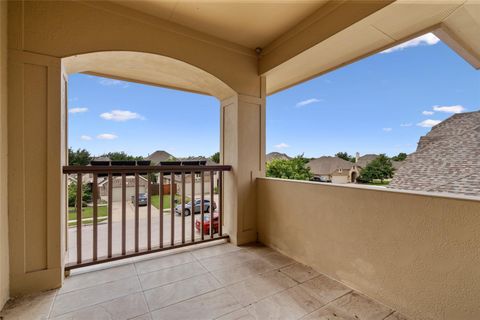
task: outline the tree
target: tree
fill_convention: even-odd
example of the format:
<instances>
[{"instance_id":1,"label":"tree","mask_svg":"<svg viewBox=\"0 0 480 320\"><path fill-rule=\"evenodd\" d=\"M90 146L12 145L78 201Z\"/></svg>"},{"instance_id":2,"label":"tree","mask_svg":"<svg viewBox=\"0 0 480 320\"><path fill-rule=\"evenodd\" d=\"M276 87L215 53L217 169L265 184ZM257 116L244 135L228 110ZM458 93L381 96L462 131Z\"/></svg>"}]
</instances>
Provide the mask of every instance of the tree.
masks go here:
<instances>
[{"instance_id":1,"label":"tree","mask_svg":"<svg viewBox=\"0 0 480 320\"><path fill-rule=\"evenodd\" d=\"M135 156L129 155L126 153L122 151L120 152L110 152L102 155L102 157L107 157L111 160L113 161L126 160L132 161L135 160L143 160L143 157L141 156Z\"/></svg>"},{"instance_id":2,"label":"tree","mask_svg":"<svg viewBox=\"0 0 480 320\"><path fill-rule=\"evenodd\" d=\"M403 161L407 158L407 154L403 152L402 152L397 155L398 156L393 156L391 159L391 160L396 161Z\"/></svg>"},{"instance_id":3,"label":"tree","mask_svg":"<svg viewBox=\"0 0 480 320\"><path fill-rule=\"evenodd\" d=\"M274 159L267 164L266 173L267 177L272 177L285 179L302 180L310 180L313 176L307 164L309 160L303 156L303 154L288 160L284 159Z\"/></svg>"},{"instance_id":4,"label":"tree","mask_svg":"<svg viewBox=\"0 0 480 320\"><path fill-rule=\"evenodd\" d=\"M335 154L336 157L346 160L346 161L355 162L355 157L354 157L350 155L346 152L339 152Z\"/></svg>"},{"instance_id":5,"label":"tree","mask_svg":"<svg viewBox=\"0 0 480 320\"><path fill-rule=\"evenodd\" d=\"M370 182L375 179L379 179L383 182L384 179L393 178L394 169L391 160L384 154L382 154L372 161L363 169L362 168L361 174L358 181L366 182Z\"/></svg>"},{"instance_id":6,"label":"tree","mask_svg":"<svg viewBox=\"0 0 480 320\"><path fill-rule=\"evenodd\" d=\"M210 158L213 162L218 163L220 163L220 154L221 153L217 152L213 154Z\"/></svg>"},{"instance_id":7,"label":"tree","mask_svg":"<svg viewBox=\"0 0 480 320\"><path fill-rule=\"evenodd\" d=\"M84 149L78 149L75 151L71 148L69 148L69 165L88 165L90 162L92 158L90 152Z\"/></svg>"},{"instance_id":8,"label":"tree","mask_svg":"<svg viewBox=\"0 0 480 320\"><path fill-rule=\"evenodd\" d=\"M71 207L76 207L76 203L77 183L71 183L68 187L68 206ZM82 187L82 207L85 207L87 202L90 202L92 199L92 193L91 188L89 185L83 184Z\"/></svg>"}]
</instances>

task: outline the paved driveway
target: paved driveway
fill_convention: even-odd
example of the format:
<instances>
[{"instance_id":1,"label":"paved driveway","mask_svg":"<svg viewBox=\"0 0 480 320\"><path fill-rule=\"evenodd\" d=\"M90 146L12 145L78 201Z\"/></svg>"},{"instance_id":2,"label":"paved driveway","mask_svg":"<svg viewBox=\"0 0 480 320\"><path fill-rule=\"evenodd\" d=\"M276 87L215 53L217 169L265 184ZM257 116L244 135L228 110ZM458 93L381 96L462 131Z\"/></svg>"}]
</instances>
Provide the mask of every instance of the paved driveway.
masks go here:
<instances>
[{"instance_id":1,"label":"paved driveway","mask_svg":"<svg viewBox=\"0 0 480 320\"><path fill-rule=\"evenodd\" d=\"M113 254L117 254L121 253L121 220L121 202L114 202L112 206L112 248ZM126 247L127 251L134 251L135 208L129 200L126 204ZM90 224L82 227L82 255L84 260L92 258L93 246L93 228ZM147 206L139 207L139 245L141 249L147 249ZM107 223L103 222L98 225L98 257L107 256L107 244L108 236ZM152 218L152 247L159 246L160 238L159 230L160 228L160 218L159 209L151 206ZM67 263L76 261L76 227L69 227L68 232L67 246L68 245ZM169 210L164 210L163 229L163 238L164 244L169 245L171 241L171 229L172 217ZM176 244L182 241L182 217L174 215L174 240ZM185 217L185 241L191 240L191 234L192 215ZM201 235L194 229L194 235L196 239L200 239ZM196 214L195 218L200 220L200 214Z\"/></svg>"}]
</instances>

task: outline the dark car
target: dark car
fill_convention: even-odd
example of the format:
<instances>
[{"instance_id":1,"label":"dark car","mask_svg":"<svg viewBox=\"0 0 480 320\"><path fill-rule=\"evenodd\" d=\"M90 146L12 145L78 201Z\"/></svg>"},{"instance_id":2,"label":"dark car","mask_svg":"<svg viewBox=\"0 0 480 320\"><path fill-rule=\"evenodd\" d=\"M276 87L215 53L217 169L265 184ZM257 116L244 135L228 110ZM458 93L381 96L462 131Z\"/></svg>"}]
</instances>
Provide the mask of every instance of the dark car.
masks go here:
<instances>
[{"instance_id":1,"label":"dark car","mask_svg":"<svg viewBox=\"0 0 480 320\"><path fill-rule=\"evenodd\" d=\"M144 206L148 205L148 197L146 193L139 193L138 204L140 206ZM132 204L135 204L135 196L132 196L131 199Z\"/></svg>"},{"instance_id":2,"label":"dark car","mask_svg":"<svg viewBox=\"0 0 480 320\"><path fill-rule=\"evenodd\" d=\"M205 199L204 202L204 208L203 212L210 212L210 209L214 208L213 209L214 212L216 208L216 204L214 201L212 205L211 206L210 200ZM187 216L191 214L192 210L192 202L189 202L185 204L184 215ZM195 214L200 213L201 213L201 200L197 199L195 202L194 210L193 210ZM181 215L182 206L178 204L175 208L175 212L177 215Z\"/></svg>"}]
</instances>

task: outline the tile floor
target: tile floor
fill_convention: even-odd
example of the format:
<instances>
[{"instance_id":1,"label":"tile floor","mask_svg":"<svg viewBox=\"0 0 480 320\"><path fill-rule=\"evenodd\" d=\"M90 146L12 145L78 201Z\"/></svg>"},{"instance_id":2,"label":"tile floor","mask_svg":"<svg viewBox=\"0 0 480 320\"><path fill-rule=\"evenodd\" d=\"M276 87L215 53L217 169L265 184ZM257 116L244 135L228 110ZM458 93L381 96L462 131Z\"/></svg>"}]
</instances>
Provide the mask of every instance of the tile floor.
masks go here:
<instances>
[{"instance_id":1,"label":"tile floor","mask_svg":"<svg viewBox=\"0 0 480 320\"><path fill-rule=\"evenodd\" d=\"M11 301L0 314L4 320L17 319L27 320L32 319L126 319L197 319L245 320L252 319L391 320L406 320L406 318L393 310L354 291L338 282L268 248L260 246L236 247L227 242L198 248L191 247L175 253L166 253L123 264L117 262L115 266L99 270L99 266L78 271L67 278L61 289Z\"/></svg>"}]
</instances>

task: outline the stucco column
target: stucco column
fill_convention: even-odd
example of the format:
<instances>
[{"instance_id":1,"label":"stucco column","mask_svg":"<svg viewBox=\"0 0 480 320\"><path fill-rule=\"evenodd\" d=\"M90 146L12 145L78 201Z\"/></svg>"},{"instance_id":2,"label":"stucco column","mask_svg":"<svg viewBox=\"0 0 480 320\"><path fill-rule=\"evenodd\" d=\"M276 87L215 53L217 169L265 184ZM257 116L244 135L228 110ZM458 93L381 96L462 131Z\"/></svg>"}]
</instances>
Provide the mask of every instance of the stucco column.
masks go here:
<instances>
[{"instance_id":1,"label":"stucco column","mask_svg":"<svg viewBox=\"0 0 480 320\"><path fill-rule=\"evenodd\" d=\"M65 84L61 76L61 62L59 58L25 52L11 49L8 53L8 161L9 165L8 176L8 198L10 253L10 291L12 296L58 287L61 285L63 277L64 234L63 229L65 214L65 194L64 181L61 169L65 161L65 100L62 94Z\"/></svg>"},{"instance_id":2,"label":"stucco column","mask_svg":"<svg viewBox=\"0 0 480 320\"><path fill-rule=\"evenodd\" d=\"M256 217L256 195L255 178L265 175L265 78L259 78L260 92L260 97L255 97L243 95L236 95L222 101L221 106L221 162L232 166L232 171L225 174L224 193L224 214L225 230L230 236L232 243L239 245L257 240Z\"/></svg>"}]
</instances>

